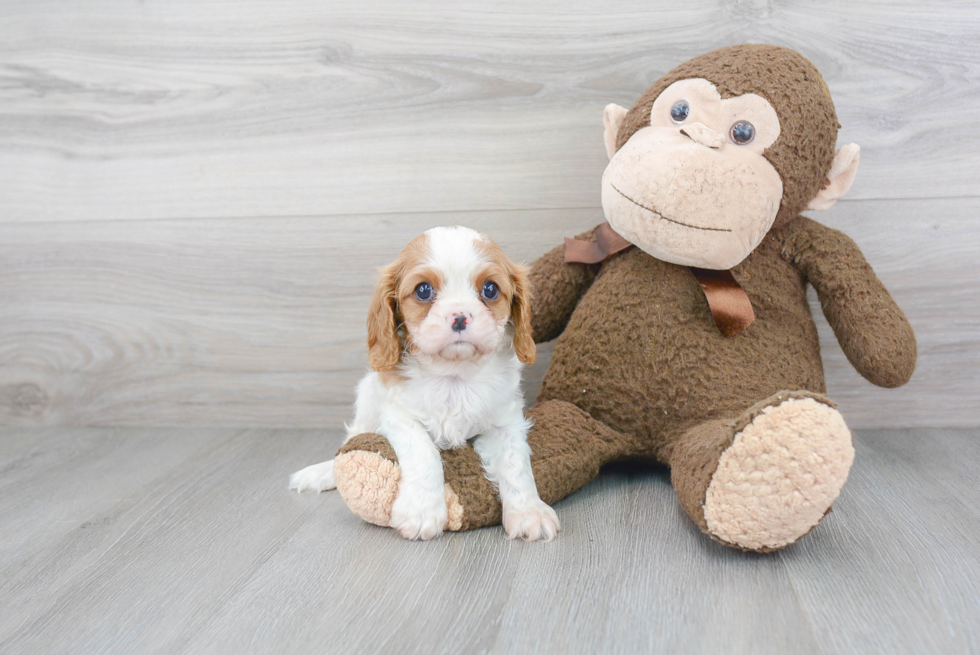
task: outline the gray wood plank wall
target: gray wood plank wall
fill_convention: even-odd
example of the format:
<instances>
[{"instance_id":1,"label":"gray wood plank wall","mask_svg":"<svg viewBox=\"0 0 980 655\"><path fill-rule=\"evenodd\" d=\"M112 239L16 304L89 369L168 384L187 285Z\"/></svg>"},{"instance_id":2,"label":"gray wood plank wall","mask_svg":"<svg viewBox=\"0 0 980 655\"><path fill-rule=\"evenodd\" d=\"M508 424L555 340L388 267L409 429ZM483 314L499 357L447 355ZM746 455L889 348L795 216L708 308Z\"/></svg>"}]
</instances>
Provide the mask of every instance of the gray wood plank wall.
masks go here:
<instances>
[{"instance_id":1,"label":"gray wood plank wall","mask_svg":"<svg viewBox=\"0 0 980 655\"><path fill-rule=\"evenodd\" d=\"M820 316L829 387L853 427L980 425L980 311L977 260L980 226L980 9L975 2L749 2L692 0L682 3L616 2L317 2L313 0L180 2L6 0L0 14L0 425L233 425L339 428L366 363L363 321L374 274L413 235L433 225L463 223L488 232L515 258L529 260L601 219L598 182L605 165L600 113L608 101L628 105L660 74L697 53L739 42L769 42L797 48L820 67L837 101L841 143L856 141L863 149L859 178L847 200L816 218L852 234L906 311L920 338L920 365L910 385L894 392L873 388L852 370ZM532 392L548 359L548 346L529 377Z\"/></svg>"}]
</instances>

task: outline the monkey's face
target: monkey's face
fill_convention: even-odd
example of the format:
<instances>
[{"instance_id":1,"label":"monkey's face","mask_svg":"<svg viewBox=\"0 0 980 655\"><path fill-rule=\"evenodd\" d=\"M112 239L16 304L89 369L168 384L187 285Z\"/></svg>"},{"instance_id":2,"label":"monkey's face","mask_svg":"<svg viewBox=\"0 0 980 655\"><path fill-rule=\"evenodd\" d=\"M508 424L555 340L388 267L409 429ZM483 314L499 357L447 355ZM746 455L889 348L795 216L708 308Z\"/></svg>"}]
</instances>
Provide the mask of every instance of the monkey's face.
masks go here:
<instances>
[{"instance_id":1,"label":"monkey's face","mask_svg":"<svg viewBox=\"0 0 980 655\"><path fill-rule=\"evenodd\" d=\"M704 79L683 79L668 86L653 102L649 126L638 130L611 158L602 179L602 203L605 216L615 231L654 257L672 263L710 269L730 269L739 263L759 244L774 222L783 194L783 184L778 172L761 154L779 138L780 124L776 111L767 100L753 93L722 99L714 84Z\"/></svg>"}]
</instances>

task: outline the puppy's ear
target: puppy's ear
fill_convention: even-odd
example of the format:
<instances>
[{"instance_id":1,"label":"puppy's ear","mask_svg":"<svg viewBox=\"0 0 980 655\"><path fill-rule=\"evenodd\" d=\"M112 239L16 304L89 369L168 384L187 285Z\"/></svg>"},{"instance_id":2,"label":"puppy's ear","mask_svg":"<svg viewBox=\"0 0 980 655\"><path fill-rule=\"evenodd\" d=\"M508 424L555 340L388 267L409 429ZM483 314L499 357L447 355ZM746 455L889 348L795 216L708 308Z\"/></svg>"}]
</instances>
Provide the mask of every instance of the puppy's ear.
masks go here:
<instances>
[{"instance_id":1,"label":"puppy's ear","mask_svg":"<svg viewBox=\"0 0 980 655\"><path fill-rule=\"evenodd\" d=\"M367 322L369 357L369 366L376 371L388 371L393 369L399 364L401 357L401 347L397 333L396 311L398 280L393 265L381 269L379 282L374 292L370 305Z\"/></svg>"},{"instance_id":2,"label":"puppy's ear","mask_svg":"<svg viewBox=\"0 0 980 655\"><path fill-rule=\"evenodd\" d=\"M536 358L536 347L532 336L531 315L531 291L527 266L511 264L511 273L515 290L511 306L511 317L514 327L514 347L519 360L526 365L532 365Z\"/></svg>"}]
</instances>

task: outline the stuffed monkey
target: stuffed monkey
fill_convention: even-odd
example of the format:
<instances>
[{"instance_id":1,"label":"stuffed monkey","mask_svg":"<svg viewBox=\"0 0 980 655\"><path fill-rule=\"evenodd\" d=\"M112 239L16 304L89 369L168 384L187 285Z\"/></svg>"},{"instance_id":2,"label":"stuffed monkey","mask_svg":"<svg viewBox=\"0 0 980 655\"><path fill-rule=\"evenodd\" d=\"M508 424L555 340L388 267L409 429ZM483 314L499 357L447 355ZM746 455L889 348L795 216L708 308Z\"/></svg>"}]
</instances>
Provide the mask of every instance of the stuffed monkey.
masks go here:
<instances>
[{"instance_id":1,"label":"stuffed monkey","mask_svg":"<svg viewBox=\"0 0 980 655\"><path fill-rule=\"evenodd\" d=\"M917 344L910 325L851 238L801 215L801 211L827 209L850 188L857 169L860 149L852 143L836 150L837 118L827 86L813 64L793 50L767 45L740 45L698 56L662 76L629 110L610 104L605 111L605 143L610 160L600 183L606 222L544 255L532 265L534 341L557 340L536 404L527 411L534 424L529 436L535 477L542 500L552 504L590 482L605 463L627 460L666 464L682 508L707 536L737 549L766 552L786 547L810 531L829 510L845 482L854 457L850 430L826 393L817 333L806 298L807 283L815 288L824 313L850 362L869 382L886 387L899 387L912 376ZM350 439L336 455L336 484L349 507L364 519L385 526L398 488L397 457L382 436L370 434ZM452 531L499 524L501 506L471 447L443 454Z\"/></svg>"}]
</instances>

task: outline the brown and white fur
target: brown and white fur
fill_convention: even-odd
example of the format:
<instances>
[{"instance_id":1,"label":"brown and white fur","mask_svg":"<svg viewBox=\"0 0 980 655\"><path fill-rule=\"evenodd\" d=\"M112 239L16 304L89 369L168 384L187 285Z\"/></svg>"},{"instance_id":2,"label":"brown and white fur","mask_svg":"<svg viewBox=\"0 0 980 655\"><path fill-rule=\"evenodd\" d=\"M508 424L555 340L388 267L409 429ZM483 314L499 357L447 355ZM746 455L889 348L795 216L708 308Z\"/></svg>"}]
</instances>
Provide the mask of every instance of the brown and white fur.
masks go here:
<instances>
[{"instance_id":1,"label":"brown and white fur","mask_svg":"<svg viewBox=\"0 0 980 655\"><path fill-rule=\"evenodd\" d=\"M390 525L407 539L433 539L441 534L448 520L440 449L452 449L471 441L480 456L487 476L497 487L503 507L503 522L508 538L551 541L561 529L556 512L540 499L533 479L527 435L530 424L523 414L524 400L520 385L522 365L534 363L535 351L530 322L530 292L526 269L508 259L497 245L481 233L459 226L434 228L411 241L393 263L383 269L372 300L368 320L369 363L372 369L358 385L354 421L347 426L347 439L363 433L377 433L387 438L395 450L402 473L399 492L392 509ZM322 491L335 488L332 460L305 468L291 476L290 489Z\"/></svg>"}]
</instances>

